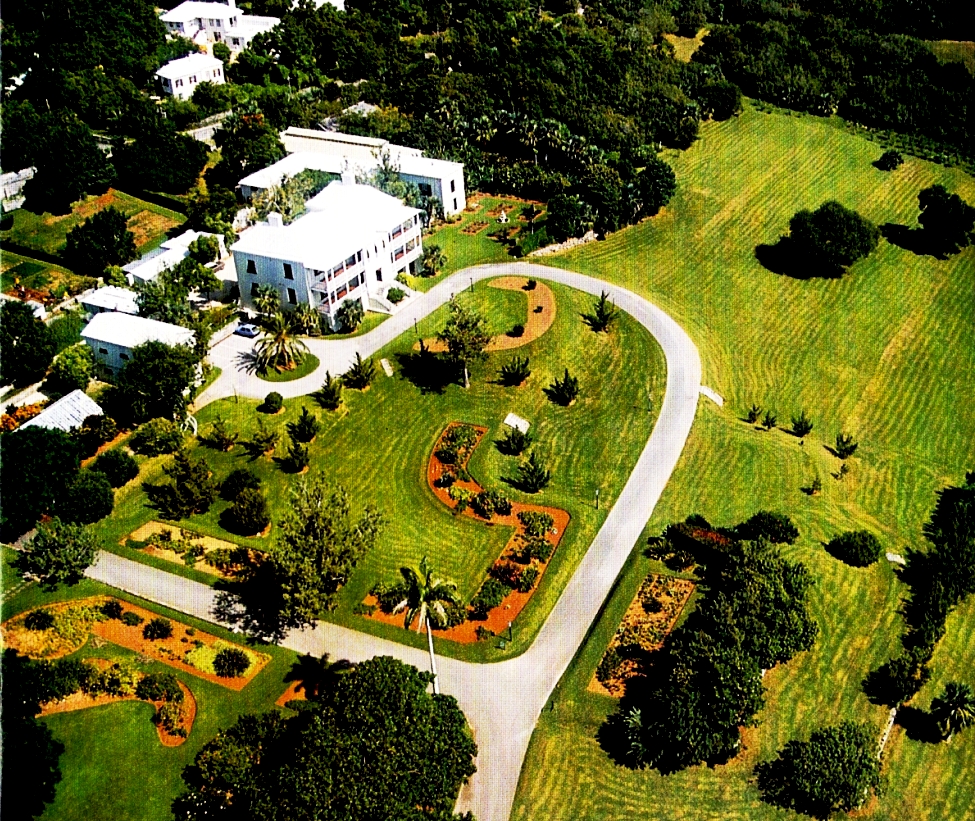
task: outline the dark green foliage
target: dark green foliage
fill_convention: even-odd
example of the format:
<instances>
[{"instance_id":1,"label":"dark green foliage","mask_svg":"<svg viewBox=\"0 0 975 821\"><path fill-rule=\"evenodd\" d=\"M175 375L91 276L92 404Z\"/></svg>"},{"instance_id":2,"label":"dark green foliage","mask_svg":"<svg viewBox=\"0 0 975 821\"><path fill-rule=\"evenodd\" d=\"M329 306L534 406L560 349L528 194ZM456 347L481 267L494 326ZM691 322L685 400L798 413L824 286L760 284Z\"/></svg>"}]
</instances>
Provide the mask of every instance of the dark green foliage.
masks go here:
<instances>
[{"instance_id":1,"label":"dark green foliage","mask_svg":"<svg viewBox=\"0 0 975 821\"><path fill-rule=\"evenodd\" d=\"M47 326L51 333L55 343L55 349L58 354L75 345L75 351L85 350L91 352L81 341L80 333L88 323L84 313L79 310L67 310L62 312L51 321Z\"/></svg>"},{"instance_id":2,"label":"dark green foliage","mask_svg":"<svg viewBox=\"0 0 975 821\"><path fill-rule=\"evenodd\" d=\"M521 385L527 380L531 373L528 357L519 358L515 357L509 362L501 366L500 373L500 378L502 383L506 386L512 387Z\"/></svg>"},{"instance_id":3,"label":"dark green foliage","mask_svg":"<svg viewBox=\"0 0 975 821\"><path fill-rule=\"evenodd\" d=\"M946 684L941 695L933 699L931 703L931 713L943 737L950 740L953 734L961 731L975 724L975 695L970 685L953 681Z\"/></svg>"},{"instance_id":4,"label":"dark green foliage","mask_svg":"<svg viewBox=\"0 0 975 821\"><path fill-rule=\"evenodd\" d=\"M772 410L767 410L762 420L762 426L767 430L773 430L777 425L777 416Z\"/></svg>"},{"instance_id":5,"label":"dark green foliage","mask_svg":"<svg viewBox=\"0 0 975 821\"><path fill-rule=\"evenodd\" d=\"M170 481L154 484L144 483L143 488L151 505L156 508L164 518L175 521L188 517L194 514L207 512L214 501L217 493L216 483L211 476L209 467L204 460L192 458L185 450L179 450L174 455L173 461L162 469Z\"/></svg>"},{"instance_id":6,"label":"dark green foliage","mask_svg":"<svg viewBox=\"0 0 975 821\"><path fill-rule=\"evenodd\" d=\"M93 470L86 469L80 471L75 479L58 501L55 507L58 516L65 522L81 524L91 524L111 514L114 507L114 492L108 477L104 473Z\"/></svg>"},{"instance_id":7,"label":"dark green foliage","mask_svg":"<svg viewBox=\"0 0 975 821\"><path fill-rule=\"evenodd\" d=\"M121 621L128 626L136 626L144 621L141 616L133 611L125 611L121 617Z\"/></svg>"},{"instance_id":8,"label":"dark green foliage","mask_svg":"<svg viewBox=\"0 0 975 821\"><path fill-rule=\"evenodd\" d=\"M798 415L792 418L792 432L797 436L802 438L808 435L814 427L812 422L808 418L803 409Z\"/></svg>"},{"instance_id":9,"label":"dark green foliage","mask_svg":"<svg viewBox=\"0 0 975 821\"><path fill-rule=\"evenodd\" d=\"M35 317L31 308L25 303L15 300L0 301L0 381L17 386L27 385L43 379L55 355L55 342L49 329L43 322Z\"/></svg>"},{"instance_id":10,"label":"dark green foliage","mask_svg":"<svg viewBox=\"0 0 975 821\"><path fill-rule=\"evenodd\" d=\"M506 433L504 438L495 442L498 451L506 455L519 456L534 442L534 438L531 434L522 432L519 428L509 428Z\"/></svg>"},{"instance_id":11,"label":"dark green foliage","mask_svg":"<svg viewBox=\"0 0 975 821\"><path fill-rule=\"evenodd\" d=\"M166 453L173 453L181 448L185 440L185 435L175 423L168 419L156 418L146 422L134 433L129 441L130 446L134 452L147 456L154 456Z\"/></svg>"},{"instance_id":12,"label":"dark green foliage","mask_svg":"<svg viewBox=\"0 0 975 821\"><path fill-rule=\"evenodd\" d=\"M68 232L64 254L69 263L76 272L88 276L99 277L108 265L124 265L136 257L134 235L128 230L126 216L115 207L111 206L98 212Z\"/></svg>"},{"instance_id":13,"label":"dark green foliage","mask_svg":"<svg viewBox=\"0 0 975 821\"><path fill-rule=\"evenodd\" d=\"M82 452L86 456L94 455L101 446L113 440L118 434L118 428L115 422L111 417L100 414L94 414L85 418L75 434Z\"/></svg>"},{"instance_id":14,"label":"dark green foliage","mask_svg":"<svg viewBox=\"0 0 975 821\"><path fill-rule=\"evenodd\" d=\"M827 818L836 812L851 812L864 804L871 793L880 787L880 763L876 751L877 742L872 728L852 722L845 722L837 726L823 728L812 733L809 741L793 740L787 743L775 760L761 763L756 767L757 784L765 802L818 818Z\"/></svg>"},{"instance_id":15,"label":"dark green foliage","mask_svg":"<svg viewBox=\"0 0 975 821\"><path fill-rule=\"evenodd\" d=\"M245 443L246 448L252 457L256 458L262 455L273 453L280 439L280 433L275 429L269 429L265 423L263 418L259 418L257 428L252 435L251 440Z\"/></svg>"},{"instance_id":16,"label":"dark green foliage","mask_svg":"<svg viewBox=\"0 0 975 821\"><path fill-rule=\"evenodd\" d=\"M471 602L472 611L470 615L470 619L482 621L487 619L489 612L500 604L509 591L508 587L492 576L485 581Z\"/></svg>"},{"instance_id":17,"label":"dark green foliage","mask_svg":"<svg viewBox=\"0 0 975 821\"><path fill-rule=\"evenodd\" d=\"M208 150L205 144L189 136L178 133L176 125L172 121L160 118L146 126L133 141L121 146L114 151L112 160L122 184L130 187L125 190L163 191L174 194L183 194L196 183L198 176L207 162Z\"/></svg>"},{"instance_id":18,"label":"dark green foliage","mask_svg":"<svg viewBox=\"0 0 975 821\"><path fill-rule=\"evenodd\" d=\"M335 378L327 371L325 380L321 388L314 395L314 397L321 407L327 410L336 410L341 406L341 400L342 380Z\"/></svg>"},{"instance_id":19,"label":"dark green foliage","mask_svg":"<svg viewBox=\"0 0 975 821\"><path fill-rule=\"evenodd\" d=\"M163 640L171 637L173 633L172 623L167 619L160 617L156 617L147 622L142 631L143 637L148 640Z\"/></svg>"},{"instance_id":20,"label":"dark green foliage","mask_svg":"<svg viewBox=\"0 0 975 821\"><path fill-rule=\"evenodd\" d=\"M523 324L515 324L510 330L506 332L506 335L513 338L521 338L524 334L525 328Z\"/></svg>"},{"instance_id":21,"label":"dark green foliage","mask_svg":"<svg viewBox=\"0 0 975 821\"><path fill-rule=\"evenodd\" d=\"M62 396L76 390L86 390L95 372L94 359L90 348L84 344L76 344L60 352L53 363L44 389ZM74 324L74 315L70 314L65 317L69 323ZM66 323L61 321L59 329L63 330ZM85 327L82 322L81 328Z\"/></svg>"},{"instance_id":22,"label":"dark green foliage","mask_svg":"<svg viewBox=\"0 0 975 821\"><path fill-rule=\"evenodd\" d=\"M476 514L486 519L491 519L495 513L503 516L510 514L511 508L511 502L498 491L483 490L471 499L470 505Z\"/></svg>"},{"instance_id":23,"label":"dark green foliage","mask_svg":"<svg viewBox=\"0 0 975 821\"><path fill-rule=\"evenodd\" d=\"M613 304L609 302L607 292L603 291L594 306L592 314L584 314L583 319L595 333L608 332L610 328L617 316L617 310Z\"/></svg>"},{"instance_id":24,"label":"dark green foliage","mask_svg":"<svg viewBox=\"0 0 975 821\"><path fill-rule=\"evenodd\" d=\"M287 455L285 459L289 470L295 473L301 473L310 463L310 454L308 446L294 441L288 446Z\"/></svg>"},{"instance_id":25,"label":"dark green foliage","mask_svg":"<svg viewBox=\"0 0 975 821\"><path fill-rule=\"evenodd\" d=\"M847 564L857 567L865 567L875 563L882 553L881 544L875 535L867 531L849 531L834 537L828 544L826 548L829 553Z\"/></svg>"},{"instance_id":26,"label":"dark green foliage","mask_svg":"<svg viewBox=\"0 0 975 821\"><path fill-rule=\"evenodd\" d=\"M931 675L928 665L931 654L931 647L913 647L903 651L898 655L869 673L863 681L863 691L871 702L896 707L910 701L929 680ZM940 639L939 634L935 640Z\"/></svg>"},{"instance_id":27,"label":"dark green foliage","mask_svg":"<svg viewBox=\"0 0 975 821\"><path fill-rule=\"evenodd\" d=\"M537 568L533 566L529 566L523 570L517 580L515 588L518 592L527 593L531 591L537 581L539 576L539 572Z\"/></svg>"},{"instance_id":28,"label":"dark green foliage","mask_svg":"<svg viewBox=\"0 0 975 821\"><path fill-rule=\"evenodd\" d=\"M573 403L580 393L578 377L571 377L567 368L562 379L556 378L554 382L543 390L549 399L555 403L566 407Z\"/></svg>"},{"instance_id":29,"label":"dark green foliage","mask_svg":"<svg viewBox=\"0 0 975 821\"><path fill-rule=\"evenodd\" d=\"M229 508L221 519L225 527L232 532L242 536L252 536L262 533L271 521L266 499L259 489L252 487L245 487L236 494L233 505Z\"/></svg>"},{"instance_id":30,"label":"dark green foliage","mask_svg":"<svg viewBox=\"0 0 975 821\"><path fill-rule=\"evenodd\" d=\"M790 221L790 252L811 269L821 269L821 275L837 276L856 261L869 255L877 246L880 236L879 229L856 212L846 208L836 201L828 201L813 212L806 210L799 211Z\"/></svg>"},{"instance_id":31,"label":"dark green foliage","mask_svg":"<svg viewBox=\"0 0 975 821\"><path fill-rule=\"evenodd\" d=\"M835 441L835 452L838 457L845 460L854 454L858 447L858 443L854 441L852 434L841 433L837 434Z\"/></svg>"},{"instance_id":32,"label":"dark green foliage","mask_svg":"<svg viewBox=\"0 0 975 821\"><path fill-rule=\"evenodd\" d=\"M252 200L258 220L266 220L268 215L273 212L281 215L285 224L289 224L304 213L306 202L324 189L329 183L337 178L335 174L315 169L307 169L276 186L272 186L256 194Z\"/></svg>"},{"instance_id":33,"label":"dark green foliage","mask_svg":"<svg viewBox=\"0 0 975 821\"><path fill-rule=\"evenodd\" d=\"M357 353L356 360L349 369L342 377L342 383L347 387L353 389L364 390L370 385L376 374L376 366L374 361L370 358L362 361L361 354Z\"/></svg>"},{"instance_id":34,"label":"dark green foliage","mask_svg":"<svg viewBox=\"0 0 975 821\"><path fill-rule=\"evenodd\" d=\"M962 200L957 194L949 193L943 185L934 185L921 191L918 196L920 211L918 221L924 230L924 234L938 254L945 255L956 253L970 244L975 236L975 207Z\"/></svg>"},{"instance_id":35,"label":"dark green foliage","mask_svg":"<svg viewBox=\"0 0 975 821\"><path fill-rule=\"evenodd\" d=\"M136 697L148 701L157 701L180 703L184 697L177 679L171 672L145 674L136 685Z\"/></svg>"},{"instance_id":36,"label":"dark green foliage","mask_svg":"<svg viewBox=\"0 0 975 821\"><path fill-rule=\"evenodd\" d=\"M432 677L387 656L367 660L318 688L310 709L286 720L279 712L244 716L203 747L183 776L187 791L173 802L174 816L191 820L224 816L275 819L312 817L327 806L333 818L380 819L453 819L452 811L459 789L474 771L476 747L454 698L426 692Z\"/></svg>"},{"instance_id":37,"label":"dark green foliage","mask_svg":"<svg viewBox=\"0 0 975 821\"><path fill-rule=\"evenodd\" d=\"M751 424L757 423L761 415L762 409L758 405L753 403L747 412L745 420Z\"/></svg>"},{"instance_id":38,"label":"dark green foliage","mask_svg":"<svg viewBox=\"0 0 975 821\"><path fill-rule=\"evenodd\" d=\"M192 349L179 345L172 347L156 341L151 341L138 346L132 350L130 361L125 364L116 378L115 385L106 400L115 419L127 422L140 423L157 418L172 419L180 417L185 413L189 401L185 392L196 382L198 358Z\"/></svg>"},{"instance_id":39,"label":"dark green foliage","mask_svg":"<svg viewBox=\"0 0 975 821\"><path fill-rule=\"evenodd\" d=\"M0 436L0 509L2 513L1 538L6 541L13 541L32 527L43 514L50 512L72 482L79 469L80 458L78 445L74 439L61 431L32 426L12 434Z\"/></svg>"},{"instance_id":40,"label":"dark green foliage","mask_svg":"<svg viewBox=\"0 0 975 821\"><path fill-rule=\"evenodd\" d=\"M279 392L273 391L268 393L259 409L262 412L273 415L278 413L283 407L283 397Z\"/></svg>"},{"instance_id":41,"label":"dark green foliage","mask_svg":"<svg viewBox=\"0 0 975 821\"><path fill-rule=\"evenodd\" d=\"M446 357L453 365L463 370L465 388L469 388L469 369L473 364L486 358L485 350L491 339L485 318L475 311L469 310L452 298L448 305L450 316L444 328L438 335L438 339L447 346Z\"/></svg>"},{"instance_id":42,"label":"dark green foliage","mask_svg":"<svg viewBox=\"0 0 975 821\"><path fill-rule=\"evenodd\" d=\"M886 150L874 164L879 170L886 171L890 171L894 170L904 162L903 157L899 151L893 150Z\"/></svg>"},{"instance_id":43,"label":"dark green foliage","mask_svg":"<svg viewBox=\"0 0 975 821\"><path fill-rule=\"evenodd\" d=\"M250 666L250 660L245 652L237 648L226 648L219 651L214 659L213 665L215 671L218 676L226 678L238 677L244 675Z\"/></svg>"},{"instance_id":44,"label":"dark green foliage","mask_svg":"<svg viewBox=\"0 0 975 821\"><path fill-rule=\"evenodd\" d=\"M547 470L535 452L531 452L526 460L519 465L519 475L517 479L509 480L511 484L526 493L538 493L547 486L551 479L551 471Z\"/></svg>"},{"instance_id":45,"label":"dark green foliage","mask_svg":"<svg viewBox=\"0 0 975 821\"><path fill-rule=\"evenodd\" d=\"M209 431L205 437L201 437L207 445L217 450L226 452L232 449L239 439L239 434L235 431L231 431L225 419L221 417L217 417L213 422Z\"/></svg>"},{"instance_id":46,"label":"dark green foliage","mask_svg":"<svg viewBox=\"0 0 975 821\"><path fill-rule=\"evenodd\" d=\"M214 236L201 235L191 242L188 247L189 257L199 264L204 265L218 260L220 253L220 244L218 238Z\"/></svg>"},{"instance_id":47,"label":"dark green foliage","mask_svg":"<svg viewBox=\"0 0 975 821\"><path fill-rule=\"evenodd\" d=\"M248 174L273 164L286 155L278 135L278 130L267 122L264 115L258 111L238 111L234 115L223 121L223 127L215 135L215 141L221 152L221 161L213 170L212 175L215 182L232 190L240 179ZM208 184L211 177L209 172L207 176Z\"/></svg>"},{"instance_id":48,"label":"dark green foliage","mask_svg":"<svg viewBox=\"0 0 975 821\"><path fill-rule=\"evenodd\" d=\"M237 468L232 471L221 484L220 491L221 498L231 501L234 501L241 492L246 489L258 489L261 483L259 477L247 468Z\"/></svg>"},{"instance_id":49,"label":"dark green foliage","mask_svg":"<svg viewBox=\"0 0 975 821\"><path fill-rule=\"evenodd\" d=\"M406 298L406 293L403 289L393 286L388 289L386 295L386 299L391 303L395 305L398 304Z\"/></svg>"},{"instance_id":50,"label":"dark green foliage","mask_svg":"<svg viewBox=\"0 0 975 821\"><path fill-rule=\"evenodd\" d=\"M110 619L121 619L123 612L122 603L116 599L110 599L101 605L101 612Z\"/></svg>"},{"instance_id":51,"label":"dark green foliage","mask_svg":"<svg viewBox=\"0 0 975 821\"><path fill-rule=\"evenodd\" d=\"M591 228L593 222L591 209L579 196L563 194L557 194L548 201L548 216L546 226L550 235L557 241L563 241L569 238L580 237Z\"/></svg>"},{"instance_id":52,"label":"dark green foliage","mask_svg":"<svg viewBox=\"0 0 975 821\"><path fill-rule=\"evenodd\" d=\"M737 526L734 530L736 538L743 540L753 540L764 539L773 544L793 544L799 536L799 532L787 515L768 511L759 511L751 516L747 521Z\"/></svg>"},{"instance_id":53,"label":"dark green foliage","mask_svg":"<svg viewBox=\"0 0 975 821\"><path fill-rule=\"evenodd\" d=\"M48 609L41 608L29 612L24 620L24 626L29 630L37 631L51 629L55 624L55 617Z\"/></svg>"},{"instance_id":54,"label":"dark green foliage","mask_svg":"<svg viewBox=\"0 0 975 821\"><path fill-rule=\"evenodd\" d=\"M525 529L525 535L529 537L542 537L550 531L554 524L554 518L549 514L543 512L529 511L523 511L518 513L518 518Z\"/></svg>"},{"instance_id":55,"label":"dark green foliage","mask_svg":"<svg viewBox=\"0 0 975 821\"><path fill-rule=\"evenodd\" d=\"M421 271L423 276L429 277L436 276L443 268L447 262L447 257L439 246L435 244L425 244L421 260Z\"/></svg>"},{"instance_id":56,"label":"dark green foliage","mask_svg":"<svg viewBox=\"0 0 975 821\"><path fill-rule=\"evenodd\" d=\"M349 333L354 332L360 325L364 317L364 310L360 299L346 299L335 313L335 317L339 322L343 331Z\"/></svg>"},{"instance_id":57,"label":"dark green foliage","mask_svg":"<svg viewBox=\"0 0 975 821\"><path fill-rule=\"evenodd\" d=\"M308 443L314 439L320 430L321 424L316 416L310 413L307 406L303 406L302 411L298 419L293 423L288 423L287 429L291 438L297 442Z\"/></svg>"}]
</instances>

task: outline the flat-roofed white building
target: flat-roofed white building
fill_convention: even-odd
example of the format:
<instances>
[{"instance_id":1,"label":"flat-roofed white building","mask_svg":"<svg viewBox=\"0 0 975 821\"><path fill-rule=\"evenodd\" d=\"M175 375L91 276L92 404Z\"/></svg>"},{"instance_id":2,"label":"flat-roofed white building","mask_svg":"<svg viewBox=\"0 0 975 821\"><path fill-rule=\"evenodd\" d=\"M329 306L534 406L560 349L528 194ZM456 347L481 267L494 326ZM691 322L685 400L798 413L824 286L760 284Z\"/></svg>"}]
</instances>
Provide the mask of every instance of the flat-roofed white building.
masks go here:
<instances>
[{"instance_id":1,"label":"flat-roofed white building","mask_svg":"<svg viewBox=\"0 0 975 821\"><path fill-rule=\"evenodd\" d=\"M174 8L161 14L160 18L170 36L183 36L200 45L208 46L215 42L224 42L234 54L244 49L257 34L268 31L280 22L280 18L246 15L236 7L235 0L231 0L226 4L218 2L202 2L198 0L187 0Z\"/></svg>"},{"instance_id":2,"label":"flat-roofed white building","mask_svg":"<svg viewBox=\"0 0 975 821\"><path fill-rule=\"evenodd\" d=\"M223 235L187 230L178 236L165 240L158 247L141 258L122 267L130 286L140 282L144 284L156 279L162 271L172 267L188 256L190 243L202 236L215 237L219 243L221 261L228 256ZM233 266L227 266L218 261L214 266L215 276L224 282L224 290L237 282L233 271Z\"/></svg>"},{"instance_id":3,"label":"flat-roofed white building","mask_svg":"<svg viewBox=\"0 0 975 821\"><path fill-rule=\"evenodd\" d=\"M92 315L109 312L119 312L134 315L138 314L138 305L136 301L138 294L133 290L116 286L105 286L79 298L79 302L88 314Z\"/></svg>"},{"instance_id":4,"label":"flat-roofed white building","mask_svg":"<svg viewBox=\"0 0 975 821\"><path fill-rule=\"evenodd\" d=\"M249 175L239 182L243 196L249 199L256 191L266 189L309 168L340 174L347 168L358 174L366 175L380 165L384 156L388 156L390 163L397 168L404 181L415 183L424 195L436 197L440 201L447 216L462 212L466 207L463 163L425 157L421 150L392 144L383 139L351 135L338 132L290 127L280 134L283 145L290 154L273 165Z\"/></svg>"},{"instance_id":5,"label":"flat-roofed white building","mask_svg":"<svg viewBox=\"0 0 975 821\"><path fill-rule=\"evenodd\" d=\"M268 221L247 229L232 247L243 305L253 309L259 286L270 285L277 289L284 307L308 303L327 317L333 328L337 327L336 312L346 301L359 300L364 310L392 311L394 306L385 299L389 286L401 287L394 280L398 273L415 272L422 253L422 222L420 209L407 207L399 200L369 186L356 184L347 172L343 181L333 182L306 204L307 212L289 225L283 225L280 215L270 214Z\"/></svg>"},{"instance_id":6,"label":"flat-roofed white building","mask_svg":"<svg viewBox=\"0 0 975 821\"><path fill-rule=\"evenodd\" d=\"M29 427L39 427L60 430L67 433L80 427L85 420L91 416L104 416L104 410L81 390L79 389L68 394L50 405L39 414L21 425L17 430L22 430Z\"/></svg>"},{"instance_id":7,"label":"flat-roofed white building","mask_svg":"<svg viewBox=\"0 0 975 821\"><path fill-rule=\"evenodd\" d=\"M224 84L224 67L222 61L207 54L194 53L167 63L155 72L164 93L171 95L184 100L189 99L198 84L204 82Z\"/></svg>"},{"instance_id":8,"label":"flat-roofed white building","mask_svg":"<svg viewBox=\"0 0 975 821\"><path fill-rule=\"evenodd\" d=\"M96 364L103 373L113 377L130 360L133 349L150 341L156 341L172 347L179 345L192 346L195 340L195 333L187 328L147 318L116 312L96 314L81 332L81 338L92 351Z\"/></svg>"}]
</instances>

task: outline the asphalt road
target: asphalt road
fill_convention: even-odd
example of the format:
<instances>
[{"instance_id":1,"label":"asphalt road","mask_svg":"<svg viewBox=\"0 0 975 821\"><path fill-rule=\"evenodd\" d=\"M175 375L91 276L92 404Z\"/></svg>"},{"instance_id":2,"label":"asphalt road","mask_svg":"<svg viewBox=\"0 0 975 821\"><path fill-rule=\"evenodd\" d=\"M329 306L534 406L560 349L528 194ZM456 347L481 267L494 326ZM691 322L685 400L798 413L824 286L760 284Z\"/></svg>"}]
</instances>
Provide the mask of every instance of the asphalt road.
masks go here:
<instances>
[{"instance_id":1,"label":"asphalt road","mask_svg":"<svg viewBox=\"0 0 975 821\"><path fill-rule=\"evenodd\" d=\"M657 423L623 490L531 647L517 658L492 664L477 664L437 657L441 692L455 696L473 728L478 746L477 772L461 793L457 810L471 810L479 821L506 821L509 817L528 743L539 714L584 639L649 518L678 461L695 416L701 383L701 365L696 346L678 324L652 303L620 287L576 273L524 263L482 265L456 273L368 334L343 341L309 340L309 347L323 364L315 374L293 382L274 385L287 398L318 390L326 368L334 374L344 372L357 352L367 358L473 282L500 275L522 275L561 283L597 296L605 290L612 301L646 327L662 347L667 363L667 386ZM104 552L87 575L160 604L212 621L215 592L209 587ZM331 624L319 623L312 629L291 633L281 644L301 652L359 661L377 655L391 655L425 670L430 663L425 652ZM222 396L240 395L261 398L269 391L268 384L240 369L238 356L250 349L253 341L233 336L213 349L210 359L224 370L216 382L196 401L199 407Z\"/></svg>"}]
</instances>

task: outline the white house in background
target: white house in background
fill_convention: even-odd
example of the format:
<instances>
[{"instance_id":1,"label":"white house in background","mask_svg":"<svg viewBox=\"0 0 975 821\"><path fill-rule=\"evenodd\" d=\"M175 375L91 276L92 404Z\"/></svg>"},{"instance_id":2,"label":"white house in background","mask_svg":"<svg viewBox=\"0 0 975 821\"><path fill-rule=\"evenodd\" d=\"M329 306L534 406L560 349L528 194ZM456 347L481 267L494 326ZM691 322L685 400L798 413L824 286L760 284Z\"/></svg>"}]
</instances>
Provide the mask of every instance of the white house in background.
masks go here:
<instances>
[{"instance_id":1,"label":"white house in background","mask_svg":"<svg viewBox=\"0 0 975 821\"><path fill-rule=\"evenodd\" d=\"M37 168L32 166L15 172L3 173L0 177L0 186L2 186L2 199L0 203L2 207L2 213L7 213L19 209L25 201L22 191L27 181L33 178Z\"/></svg>"},{"instance_id":2,"label":"white house in background","mask_svg":"<svg viewBox=\"0 0 975 821\"><path fill-rule=\"evenodd\" d=\"M327 316L333 328L337 327L336 312L343 303L358 299L364 309L391 312L395 309L385 296L398 273L415 272L422 252L422 222L420 209L407 207L399 200L369 186L356 184L347 172L342 181L334 181L306 204L307 212L289 225L283 225L279 214L270 214L268 221L247 229L232 247L243 305L252 309L259 286L270 285L276 288L285 306L308 304Z\"/></svg>"},{"instance_id":3,"label":"white house in background","mask_svg":"<svg viewBox=\"0 0 975 821\"><path fill-rule=\"evenodd\" d=\"M39 414L21 425L17 430L22 430L29 427L38 427L60 430L67 433L74 429L79 428L88 417L104 415L103 409L81 390L75 390L50 405Z\"/></svg>"},{"instance_id":4,"label":"white house in background","mask_svg":"<svg viewBox=\"0 0 975 821\"><path fill-rule=\"evenodd\" d=\"M246 15L236 7L235 0L228 0L228 3L187 0L174 8L161 14L160 18L170 36L184 36L198 45L208 46L216 42L224 42L234 54L244 49L257 34L268 31L280 22L280 18Z\"/></svg>"},{"instance_id":5,"label":"white house in background","mask_svg":"<svg viewBox=\"0 0 975 821\"><path fill-rule=\"evenodd\" d=\"M179 345L192 346L195 340L195 333L187 328L142 317L116 312L96 314L81 332L81 338L91 349L99 369L113 377L130 359L133 348L151 341L160 342L172 347Z\"/></svg>"},{"instance_id":6,"label":"white house in background","mask_svg":"<svg viewBox=\"0 0 975 821\"><path fill-rule=\"evenodd\" d=\"M351 135L333 131L325 131L290 127L280 134L283 145L290 154L271 166L251 174L239 181L242 194L247 200L257 191L276 185L306 169L325 171L339 175L347 168L360 175L365 175L379 166L386 155L405 181L417 184L423 194L439 199L447 216L462 212L466 207L466 199L463 164L455 162L424 157L421 150L392 144L383 139Z\"/></svg>"},{"instance_id":7,"label":"white house in background","mask_svg":"<svg viewBox=\"0 0 975 821\"><path fill-rule=\"evenodd\" d=\"M87 313L92 316L100 313L113 312L119 312L132 315L138 314L137 293L131 289L114 286L107 286L98 289L86 295L79 298L79 302Z\"/></svg>"},{"instance_id":8,"label":"white house in background","mask_svg":"<svg viewBox=\"0 0 975 821\"><path fill-rule=\"evenodd\" d=\"M189 99L198 84L204 82L224 84L224 67L222 61L207 54L195 53L166 63L155 73L160 82L163 92L183 100Z\"/></svg>"},{"instance_id":9,"label":"white house in background","mask_svg":"<svg viewBox=\"0 0 975 821\"><path fill-rule=\"evenodd\" d=\"M140 258L122 267L130 286L140 282L144 284L153 280L164 270L172 267L189 255L189 244L201 236L216 237L220 247L220 260L211 264L215 274L224 284L224 292L236 282L236 275L233 266L225 264L228 255L223 235L188 230L179 236L165 240L159 247Z\"/></svg>"}]
</instances>

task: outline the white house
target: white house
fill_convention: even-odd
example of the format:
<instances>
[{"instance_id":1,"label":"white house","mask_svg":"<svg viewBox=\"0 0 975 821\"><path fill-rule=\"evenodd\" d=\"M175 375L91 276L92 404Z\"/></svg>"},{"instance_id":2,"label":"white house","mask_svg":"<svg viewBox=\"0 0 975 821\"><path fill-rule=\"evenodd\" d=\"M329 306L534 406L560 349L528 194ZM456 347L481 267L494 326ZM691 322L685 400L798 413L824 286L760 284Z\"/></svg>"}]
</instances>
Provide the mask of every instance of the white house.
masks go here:
<instances>
[{"instance_id":1,"label":"white house","mask_svg":"<svg viewBox=\"0 0 975 821\"><path fill-rule=\"evenodd\" d=\"M156 341L173 347L178 345L193 346L195 339L195 332L180 326L118 312L97 313L81 332L81 338L91 349L99 369L111 376L115 374L130 360L133 348L151 341Z\"/></svg>"},{"instance_id":2,"label":"white house","mask_svg":"<svg viewBox=\"0 0 975 821\"><path fill-rule=\"evenodd\" d=\"M244 49L257 34L268 31L280 22L280 18L246 15L236 7L235 0L228 0L228 3L187 0L174 8L161 14L160 18L170 36L183 36L197 44L207 46L216 42L224 42L234 54Z\"/></svg>"},{"instance_id":3,"label":"white house","mask_svg":"<svg viewBox=\"0 0 975 821\"><path fill-rule=\"evenodd\" d=\"M134 315L138 314L137 293L130 289L114 286L107 286L98 289L84 296L80 297L78 301L88 314L92 316L100 313L111 312L119 312Z\"/></svg>"},{"instance_id":4,"label":"white house","mask_svg":"<svg viewBox=\"0 0 975 821\"><path fill-rule=\"evenodd\" d=\"M237 282L233 266L225 265L224 261L228 255L223 235L188 230L178 236L166 240L159 246L139 259L123 266L129 284L146 283L155 279L162 271L172 267L188 256L190 244L200 236L216 237L220 247L220 261L211 264L217 278L223 281L225 291Z\"/></svg>"},{"instance_id":5,"label":"white house","mask_svg":"<svg viewBox=\"0 0 975 821\"><path fill-rule=\"evenodd\" d=\"M337 327L336 312L345 301L359 300L365 310L393 311L393 306L385 298L398 273L415 272L422 252L422 212L372 187L356 184L347 172L342 181L334 181L306 204L307 212L289 225L283 225L280 215L270 214L268 222L247 229L232 247L243 305L252 308L260 285L271 285L276 288L284 305L309 304L328 317L333 328Z\"/></svg>"},{"instance_id":6,"label":"white house","mask_svg":"<svg viewBox=\"0 0 975 821\"><path fill-rule=\"evenodd\" d=\"M247 200L257 191L276 185L306 169L313 169L340 174L347 168L358 174L365 175L380 165L384 156L399 170L400 175L405 181L417 184L423 194L436 197L443 205L444 213L449 216L463 211L466 207L463 163L424 157L421 150L392 144L383 139L352 135L336 132L290 127L280 134L283 145L290 154L273 165L249 175L239 181L242 194Z\"/></svg>"},{"instance_id":7,"label":"white house","mask_svg":"<svg viewBox=\"0 0 975 821\"><path fill-rule=\"evenodd\" d=\"M39 414L21 425L17 430L22 430L31 426L60 430L67 433L74 429L79 428L88 417L104 415L103 409L80 389L68 394L50 405Z\"/></svg>"},{"instance_id":8,"label":"white house","mask_svg":"<svg viewBox=\"0 0 975 821\"><path fill-rule=\"evenodd\" d=\"M183 100L189 99L198 84L204 82L224 84L224 69L222 61L207 54L195 53L166 63L155 73L160 82L163 92Z\"/></svg>"},{"instance_id":9,"label":"white house","mask_svg":"<svg viewBox=\"0 0 975 821\"><path fill-rule=\"evenodd\" d=\"M32 179L37 169L32 166L15 172L3 173L0 177L0 187L2 187L2 200L0 200L0 206L3 214L19 209L25 201L22 191L27 182Z\"/></svg>"}]
</instances>

